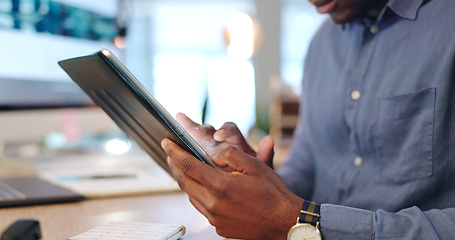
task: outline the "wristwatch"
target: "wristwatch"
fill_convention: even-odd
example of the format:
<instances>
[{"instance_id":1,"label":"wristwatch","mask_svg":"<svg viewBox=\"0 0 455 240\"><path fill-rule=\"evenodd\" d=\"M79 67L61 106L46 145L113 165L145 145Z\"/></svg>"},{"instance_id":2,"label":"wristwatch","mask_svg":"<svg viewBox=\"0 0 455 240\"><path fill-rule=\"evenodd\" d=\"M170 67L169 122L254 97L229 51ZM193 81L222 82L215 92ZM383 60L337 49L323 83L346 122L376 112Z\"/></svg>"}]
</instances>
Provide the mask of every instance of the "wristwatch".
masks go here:
<instances>
[{"instance_id":1,"label":"wristwatch","mask_svg":"<svg viewBox=\"0 0 455 240\"><path fill-rule=\"evenodd\" d=\"M320 205L313 202L308 201L304 201L304 203L300 215L297 219L297 223L290 229L288 233L287 240L321 240L322 238L319 229Z\"/></svg>"}]
</instances>

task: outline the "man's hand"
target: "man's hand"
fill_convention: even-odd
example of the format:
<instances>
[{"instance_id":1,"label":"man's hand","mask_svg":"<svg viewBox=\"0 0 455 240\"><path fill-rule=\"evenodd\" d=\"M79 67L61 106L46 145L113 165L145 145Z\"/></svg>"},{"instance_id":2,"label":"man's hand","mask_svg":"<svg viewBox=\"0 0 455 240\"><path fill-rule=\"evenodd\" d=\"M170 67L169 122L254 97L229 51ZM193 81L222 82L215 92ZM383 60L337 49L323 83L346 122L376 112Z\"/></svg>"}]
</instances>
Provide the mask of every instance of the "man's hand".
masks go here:
<instances>
[{"instance_id":1,"label":"man's hand","mask_svg":"<svg viewBox=\"0 0 455 240\"><path fill-rule=\"evenodd\" d=\"M259 143L257 154L247 142L237 126L231 122L226 123L218 130L209 125L201 125L194 122L183 113L177 114L176 119L186 130L202 147L210 156L221 150L231 145L236 147L248 154L260 160L273 168L273 159L274 151L273 153L274 142L271 136L264 137Z\"/></svg>"},{"instance_id":2,"label":"man's hand","mask_svg":"<svg viewBox=\"0 0 455 240\"><path fill-rule=\"evenodd\" d=\"M230 168L232 172L225 172L207 165L198 160L169 139L163 139L162 147L169 157L168 161L172 173L179 185L189 196L191 202L199 212L203 214L216 229L218 234L226 237L246 239L285 239L288 231L295 223L303 203L302 199L293 194L279 176L262 162L233 146L228 146L211 157L213 161L222 168Z\"/></svg>"}]
</instances>

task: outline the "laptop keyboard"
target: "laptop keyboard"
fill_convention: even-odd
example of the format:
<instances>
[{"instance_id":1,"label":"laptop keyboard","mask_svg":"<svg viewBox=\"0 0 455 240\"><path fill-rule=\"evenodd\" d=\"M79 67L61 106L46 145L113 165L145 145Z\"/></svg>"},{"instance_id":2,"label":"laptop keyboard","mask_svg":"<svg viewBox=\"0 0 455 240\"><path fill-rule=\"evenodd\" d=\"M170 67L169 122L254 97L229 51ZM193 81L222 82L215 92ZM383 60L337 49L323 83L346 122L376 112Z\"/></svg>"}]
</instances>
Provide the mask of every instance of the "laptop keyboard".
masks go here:
<instances>
[{"instance_id":1,"label":"laptop keyboard","mask_svg":"<svg viewBox=\"0 0 455 240\"><path fill-rule=\"evenodd\" d=\"M22 193L16 190L5 183L4 183L0 181L0 201L3 200L8 200L21 199L25 199L25 195Z\"/></svg>"}]
</instances>

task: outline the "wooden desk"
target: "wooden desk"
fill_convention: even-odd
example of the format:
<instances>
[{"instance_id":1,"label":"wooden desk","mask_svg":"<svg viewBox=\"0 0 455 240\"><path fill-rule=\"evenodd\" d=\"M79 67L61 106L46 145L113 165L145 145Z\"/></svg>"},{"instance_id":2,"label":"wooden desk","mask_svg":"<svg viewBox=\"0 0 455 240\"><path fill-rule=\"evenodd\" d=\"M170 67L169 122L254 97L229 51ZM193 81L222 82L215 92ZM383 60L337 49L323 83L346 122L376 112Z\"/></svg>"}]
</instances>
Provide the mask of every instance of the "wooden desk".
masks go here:
<instances>
[{"instance_id":1,"label":"wooden desk","mask_svg":"<svg viewBox=\"0 0 455 240\"><path fill-rule=\"evenodd\" d=\"M215 228L210 225L204 216L197 211L190 203L186 194L182 192L176 192L172 193L166 193L124 197L85 200L81 202L9 208L0 208L0 232L3 232L10 224L19 219L34 219L40 222L43 239L48 240L63 240L76 235L103 224L112 221L153 222L162 223L181 224L185 226L187 230L186 234L181 239L209 240L224 239L216 234Z\"/></svg>"},{"instance_id":2,"label":"wooden desk","mask_svg":"<svg viewBox=\"0 0 455 240\"><path fill-rule=\"evenodd\" d=\"M210 225L207 219L194 208L189 201L187 195L182 191L176 192L164 193L154 193L141 195L122 197L91 199L73 203L67 203L8 208L0 208L0 234L11 224L19 219L34 219L39 221L44 240L64 240L111 221L148 222L180 224L186 227L186 234L180 239L191 240L210 240L225 239L216 234L215 228ZM4 160L0 154L0 176L5 177L21 175L31 175L35 174L35 169L32 160L16 159Z\"/></svg>"}]
</instances>

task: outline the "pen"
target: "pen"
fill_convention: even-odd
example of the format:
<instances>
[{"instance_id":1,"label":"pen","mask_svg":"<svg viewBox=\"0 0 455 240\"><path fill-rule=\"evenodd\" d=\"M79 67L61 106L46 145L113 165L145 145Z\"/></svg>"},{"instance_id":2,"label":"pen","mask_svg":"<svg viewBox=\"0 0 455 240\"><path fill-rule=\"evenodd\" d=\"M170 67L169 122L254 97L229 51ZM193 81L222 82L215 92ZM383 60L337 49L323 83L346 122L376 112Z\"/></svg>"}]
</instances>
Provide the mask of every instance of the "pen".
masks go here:
<instances>
[{"instance_id":1,"label":"pen","mask_svg":"<svg viewBox=\"0 0 455 240\"><path fill-rule=\"evenodd\" d=\"M75 175L59 176L58 179L59 180L63 182L68 182L84 180L94 180L113 179L132 178L136 178L136 174L132 173L121 173L117 174L104 174L84 175Z\"/></svg>"}]
</instances>

